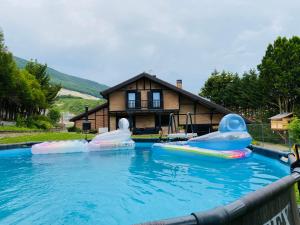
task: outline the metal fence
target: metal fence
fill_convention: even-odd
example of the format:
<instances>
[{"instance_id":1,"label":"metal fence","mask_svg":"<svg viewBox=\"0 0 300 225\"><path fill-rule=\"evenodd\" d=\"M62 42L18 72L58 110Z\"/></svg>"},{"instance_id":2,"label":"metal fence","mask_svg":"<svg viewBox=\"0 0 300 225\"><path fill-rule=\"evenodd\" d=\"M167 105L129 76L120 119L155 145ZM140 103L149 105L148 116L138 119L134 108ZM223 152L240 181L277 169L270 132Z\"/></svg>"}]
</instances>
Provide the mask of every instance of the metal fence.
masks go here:
<instances>
[{"instance_id":1,"label":"metal fence","mask_svg":"<svg viewBox=\"0 0 300 225\"><path fill-rule=\"evenodd\" d=\"M275 131L271 129L271 125L268 123L253 123L247 125L248 127L248 131L254 139L253 144L263 147L266 147L271 149L278 150L289 151L294 143L289 134L288 131Z\"/></svg>"}]
</instances>

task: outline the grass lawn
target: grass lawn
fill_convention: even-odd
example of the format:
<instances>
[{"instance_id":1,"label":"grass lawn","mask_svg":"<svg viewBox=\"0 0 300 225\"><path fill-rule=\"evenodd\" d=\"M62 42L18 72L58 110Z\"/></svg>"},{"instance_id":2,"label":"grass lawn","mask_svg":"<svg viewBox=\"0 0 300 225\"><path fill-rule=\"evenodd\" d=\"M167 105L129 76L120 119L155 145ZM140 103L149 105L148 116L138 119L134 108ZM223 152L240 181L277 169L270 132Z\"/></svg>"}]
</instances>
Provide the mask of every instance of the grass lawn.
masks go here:
<instances>
[{"instance_id":1,"label":"grass lawn","mask_svg":"<svg viewBox=\"0 0 300 225\"><path fill-rule=\"evenodd\" d=\"M9 126L0 126L0 131L38 131L40 130L35 128L35 129L25 127Z\"/></svg>"},{"instance_id":2,"label":"grass lawn","mask_svg":"<svg viewBox=\"0 0 300 225\"><path fill-rule=\"evenodd\" d=\"M10 144L23 142L48 141L70 140L81 139L85 139L85 134L69 132L48 132L44 133L33 133L12 137L8 137L0 138L0 144ZM92 134L87 134L88 140L92 138L96 135Z\"/></svg>"},{"instance_id":3,"label":"grass lawn","mask_svg":"<svg viewBox=\"0 0 300 225\"><path fill-rule=\"evenodd\" d=\"M149 139L158 138L161 136L158 134L147 134L143 135L132 135L132 138L139 139Z\"/></svg>"},{"instance_id":4,"label":"grass lawn","mask_svg":"<svg viewBox=\"0 0 300 225\"><path fill-rule=\"evenodd\" d=\"M17 136L7 137L0 138L0 144L10 144L24 142L28 142L49 141L70 140L81 139L85 139L85 134L78 133L72 132L43 132L39 133L25 133ZM159 138L159 134L154 134L152 135L133 135L132 138L142 139L146 139ZM88 134L88 139L92 139L95 135L96 134Z\"/></svg>"},{"instance_id":5,"label":"grass lawn","mask_svg":"<svg viewBox=\"0 0 300 225\"><path fill-rule=\"evenodd\" d=\"M298 188L296 183L294 187L295 188L295 192L296 196L297 204L300 205L300 198Z\"/></svg>"}]
</instances>

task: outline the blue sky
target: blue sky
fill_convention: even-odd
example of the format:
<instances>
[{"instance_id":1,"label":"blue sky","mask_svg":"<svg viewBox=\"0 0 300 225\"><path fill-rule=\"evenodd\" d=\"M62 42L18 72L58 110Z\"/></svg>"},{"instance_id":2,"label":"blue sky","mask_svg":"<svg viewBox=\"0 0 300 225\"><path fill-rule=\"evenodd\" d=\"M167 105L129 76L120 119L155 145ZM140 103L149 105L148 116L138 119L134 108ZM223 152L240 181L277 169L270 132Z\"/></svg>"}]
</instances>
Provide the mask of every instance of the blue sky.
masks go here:
<instances>
[{"instance_id":1,"label":"blue sky","mask_svg":"<svg viewBox=\"0 0 300 225\"><path fill-rule=\"evenodd\" d=\"M202 0L112 0L108 1L98 0L17 0L0 0L0 26L4 32L7 46L16 56L37 59L60 71L92 80L112 86L137 74L146 71L157 75L161 78L175 84L176 79L182 79L184 88L192 92L197 93L213 70L227 70L240 73L251 68L255 68L260 61L268 44L272 42L278 36L287 36L300 35L300 0L281 1L277 0L226 0L222 1Z\"/></svg>"}]
</instances>

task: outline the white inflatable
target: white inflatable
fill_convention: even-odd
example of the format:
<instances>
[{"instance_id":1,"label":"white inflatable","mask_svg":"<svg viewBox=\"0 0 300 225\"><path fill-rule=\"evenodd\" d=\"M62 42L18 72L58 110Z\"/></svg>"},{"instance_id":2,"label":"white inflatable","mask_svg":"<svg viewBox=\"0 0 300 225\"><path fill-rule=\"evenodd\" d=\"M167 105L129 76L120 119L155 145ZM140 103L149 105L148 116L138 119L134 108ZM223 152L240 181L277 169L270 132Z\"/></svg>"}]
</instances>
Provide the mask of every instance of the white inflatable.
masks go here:
<instances>
[{"instance_id":1,"label":"white inflatable","mask_svg":"<svg viewBox=\"0 0 300 225\"><path fill-rule=\"evenodd\" d=\"M134 149L135 143L131 138L131 133L129 129L129 123L127 119L123 118L118 122L119 128L118 130L97 135L90 143L81 140L67 141L45 142L33 145L31 150L32 154L49 154L66 153L83 152L96 151L111 150L115 149L119 150L124 149Z\"/></svg>"},{"instance_id":2,"label":"white inflatable","mask_svg":"<svg viewBox=\"0 0 300 225\"><path fill-rule=\"evenodd\" d=\"M87 141L83 140L76 140L72 141L59 141L49 142L45 142L38 144L33 145L31 149L32 154L48 154L53 153L51 154L64 153L84 152L88 151L87 150Z\"/></svg>"},{"instance_id":3,"label":"white inflatable","mask_svg":"<svg viewBox=\"0 0 300 225\"><path fill-rule=\"evenodd\" d=\"M127 119L123 118L121 120L120 118L118 125L119 125L119 129L115 131L105 133L97 135L88 145L88 150L90 151L109 150L113 148L114 149L132 149L136 146L134 142L131 138L131 133L129 129L129 123Z\"/></svg>"}]
</instances>

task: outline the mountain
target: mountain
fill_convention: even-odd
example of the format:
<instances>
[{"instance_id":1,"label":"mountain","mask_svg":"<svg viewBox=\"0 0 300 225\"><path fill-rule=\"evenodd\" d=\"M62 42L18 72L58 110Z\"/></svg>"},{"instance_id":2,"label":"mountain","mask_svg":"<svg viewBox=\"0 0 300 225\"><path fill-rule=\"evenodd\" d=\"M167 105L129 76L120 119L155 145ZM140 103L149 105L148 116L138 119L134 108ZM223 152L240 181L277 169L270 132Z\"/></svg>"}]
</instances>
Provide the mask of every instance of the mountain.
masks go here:
<instances>
[{"instance_id":1,"label":"mountain","mask_svg":"<svg viewBox=\"0 0 300 225\"><path fill-rule=\"evenodd\" d=\"M101 97L99 93L99 92L108 88L108 86L86 79L81 78L63 73L56 70L52 68L48 67L47 71L50 77L52 83L59 84L61 84L63 88L83 93L91 95L97 97ZM24 68L28 62L28 60L14 56L16 63L19 68Z\"/></svg>"}]
</instances>

